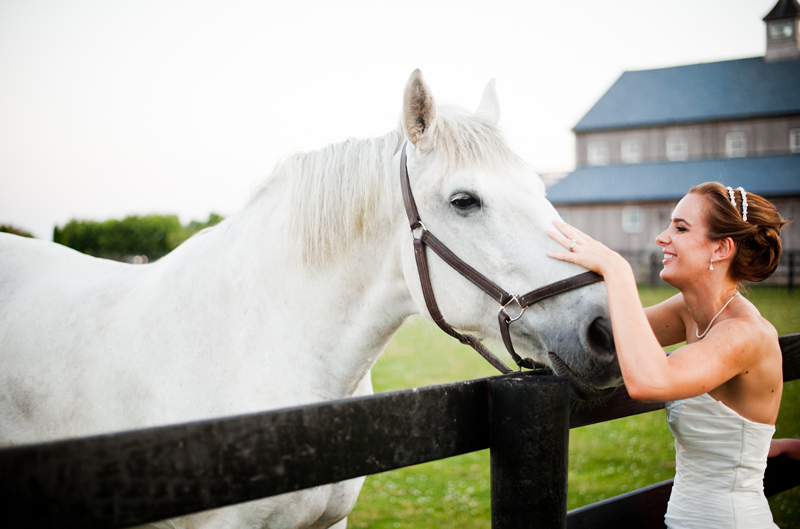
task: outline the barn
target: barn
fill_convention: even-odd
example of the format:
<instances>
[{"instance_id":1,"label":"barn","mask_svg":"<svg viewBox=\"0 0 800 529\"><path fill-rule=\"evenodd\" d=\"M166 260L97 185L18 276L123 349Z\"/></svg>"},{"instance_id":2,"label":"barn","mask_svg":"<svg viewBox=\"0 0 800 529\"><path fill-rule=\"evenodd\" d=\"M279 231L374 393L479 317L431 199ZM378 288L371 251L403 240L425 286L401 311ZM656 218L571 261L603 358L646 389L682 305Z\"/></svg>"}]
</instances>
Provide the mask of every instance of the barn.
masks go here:
<instances>
[{"instance_id":1,"label":"barn","mask_svg":"<svg viewBox=\"0 0 800 529\"><path fill-rule=\"evenodd\" d=\"M671 211L679 200L693 185L714 180L768 197L786 219L800 221L800 4L795 0L780 0L766 17L766 56L641 71L625 71L573 129L576 136L576 170L550 187L547 195L564 219L623 254L632 263L639 282L657 283L661 257L654 238L668 225ZM786 282L800 266L800 226L790 224L783 232L784 258L774 281Z\"/></svg>"}]
</instances>

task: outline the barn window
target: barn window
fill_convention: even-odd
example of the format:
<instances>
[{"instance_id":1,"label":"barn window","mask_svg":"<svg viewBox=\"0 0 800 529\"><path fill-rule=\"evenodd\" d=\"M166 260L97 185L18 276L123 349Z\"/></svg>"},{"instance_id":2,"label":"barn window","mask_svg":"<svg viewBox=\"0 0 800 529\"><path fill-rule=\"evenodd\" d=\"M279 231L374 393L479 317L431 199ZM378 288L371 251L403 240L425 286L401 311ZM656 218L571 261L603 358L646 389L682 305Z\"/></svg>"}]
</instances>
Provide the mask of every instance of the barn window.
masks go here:
<instances>
[{"instance_id":1,"label":"barn window","mask_svg":"<svg viewBox=\"0 0 800 529\"><path fill-rule=\"evenodd\" d=\"M771 22L769 25L769 30L771 40L790 38L793 33L793 20L783 20L781 21Z\"/></svg>"},{"instance_id":2,"label":"barn window","mask_svg":"<svg viewBox=\"0 0 800 529\"><path fill-rule=\"evenodd\" d=\"M793 153L800 153L800 129L790 129L790 151Z\"/></svg>"},{"instance_id":3,"label":"barn window","mask_svg":"<svg viewBox=\"0 0 800 529\"><path fill-rule=\"evenodd\" d=\"M643 231L644 223L644 214L641 208L637 206L627 206L622 209L622 223L623 231L627 233L640 233Z\"/></svg>"},{"instance_id":4,"label":"barn window","mask_svg":"<svg viewBox=\"0 0 800 529\"><path fill-rule=\"evenodd\" d=\"M667 136L666 147L666 156L671 161L682 161L688 159L688 142L685 137L679 135Z\"/></svg>"},{"instance_id":5,"label":"barn window","mask_svg":"<svg viewBox=\"0 0 800 529\"><path fill-rule=\"evenodd\" d=\"M590 165L600 166L601 165L608 165L608 147L604 141L593 141L588 144L588 161Z\"/></svg>"},{"instance_id":6,"label":"barn window","mask_svg":"<svg viewBox=\"0 0 800 529\"><path fill-rule=\"evenodd\" d=\"M731 158L742 157L746 156L747 152L747 137L745 133L740 131L735 132L726 133L726 155Z\"/></svg>"},{"instance_id":7,"label":"barn window","mask_svg":"<svg viewBox=\"0 0 800 529\"><path fill-rule=\"evenodd\" d=\"M637 139L627 139L622 141L621 148L621 155L623 163L639 163L642 159L642 151L643 151L641 142Z\"/></svg>"}]
</instances>

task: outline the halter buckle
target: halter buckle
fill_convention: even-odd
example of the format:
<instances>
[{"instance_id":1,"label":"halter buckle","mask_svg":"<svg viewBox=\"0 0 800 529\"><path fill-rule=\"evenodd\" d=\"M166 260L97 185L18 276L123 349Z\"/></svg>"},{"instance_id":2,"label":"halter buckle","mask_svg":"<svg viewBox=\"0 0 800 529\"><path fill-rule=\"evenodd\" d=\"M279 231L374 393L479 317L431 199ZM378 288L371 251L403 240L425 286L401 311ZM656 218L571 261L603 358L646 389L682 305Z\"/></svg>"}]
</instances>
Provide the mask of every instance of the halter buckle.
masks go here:
<instances>
[{"instance_id":1,"label":"halter buckle","mask_svg":"<svg viewBox=\"0 0 800 529\"><path fill-rule=\"evenodd\" d=\"M412 239L417 240L421 238L423 233L427 231L428 231L426 227L422 221L417 221L417 226L412 228L411 231ZM415 233L416 230L420 230L420 234L418 238L416 234Z\"/></svg>"},{"instance_id":2,"label":"halter buckle","mask_svg":"<svg viewBox=\"0 0 800 529\"><path fill-rule=\"evenodd\" d=\"M504 305L498 310L506 315L507 323L511 323L522 317L527 308L522 306L518 296L516 295L512 295L511 299ZM508 309L512 303L516 303L519 309L519 313L515 316L511 315Z\"/></svg>"}]
</instances>

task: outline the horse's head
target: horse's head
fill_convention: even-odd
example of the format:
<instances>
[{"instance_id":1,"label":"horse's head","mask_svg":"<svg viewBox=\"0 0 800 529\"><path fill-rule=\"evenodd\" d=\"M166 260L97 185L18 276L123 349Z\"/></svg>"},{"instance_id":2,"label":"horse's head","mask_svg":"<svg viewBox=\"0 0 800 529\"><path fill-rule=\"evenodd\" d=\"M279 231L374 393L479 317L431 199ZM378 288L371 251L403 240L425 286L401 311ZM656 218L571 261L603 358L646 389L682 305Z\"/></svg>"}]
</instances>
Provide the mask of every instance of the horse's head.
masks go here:
<instances>
[{"instance_id":1,"label":"horse's head","mask_svg":"<svg viewBox=\"0 0 800 529\"><path fill-rule=\"evenodd\" d=\"M405 90L402 124L407 140L407 166L416 205L426 228L463 260L509 293L521 294L583 272L582 268L546 257L546 250L563 250L545 234L559 214L547 200L542 180L511 151L497 127L499 107L493 81L489 83L476 113L471 114L447 107L439 108L419 71L414 71ZM577 396L591 398L603 395L622 382L612 339L604 283L597 283L546 299L530 307L510 328L516 350L521 356L550 366L558 374L570 377ZM429 250L427 261L435 297L445 319L455 328L487 337L499 338L498 303ZM405 279L420 313L427 314L410 235L403 233L403 267Z\"/></svg>"}]
</instances>

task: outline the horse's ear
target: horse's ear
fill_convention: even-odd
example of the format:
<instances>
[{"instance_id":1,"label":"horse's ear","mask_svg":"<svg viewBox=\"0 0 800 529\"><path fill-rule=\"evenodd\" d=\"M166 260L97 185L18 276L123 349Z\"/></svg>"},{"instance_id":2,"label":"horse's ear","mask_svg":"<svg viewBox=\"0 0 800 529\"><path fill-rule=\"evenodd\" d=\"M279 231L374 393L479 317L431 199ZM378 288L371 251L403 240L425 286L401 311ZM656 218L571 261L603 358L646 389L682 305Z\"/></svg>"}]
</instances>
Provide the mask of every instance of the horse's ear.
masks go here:
<instances>
[{"instance_id":1,"label":"horse's ear","mask_svg":"<svg viewBox=\"0 0 800 529\"><path fill-rule=\"evenodd\" d=\"M429 150L434 145L434 127L436 116L436 106L432 93L422 77L421 71L417 69L411 75L405 88L403 108L403 125L407 139L423 152Z\"/></svg>"},{"instance_id":2,"label":"horse's ear","mask_svg":"<svg viewBox=\"0 0 800 529\"><path fill-rule=\"evenodd\" d=\"M476 112L477 115L496 125L499 122L500 114L499 100L496 92L495 83L495 79L491 79L485 89L480 103Z\"/></svg>"}]
</instances>

